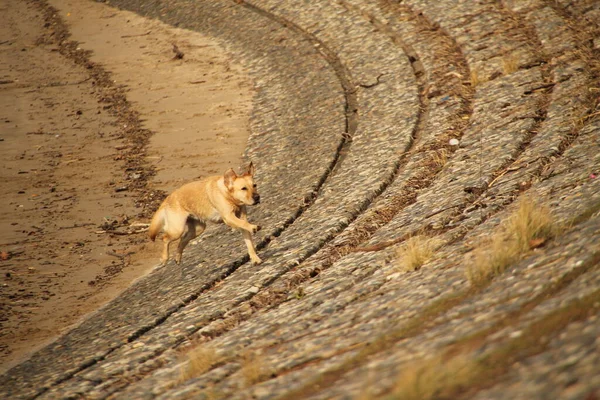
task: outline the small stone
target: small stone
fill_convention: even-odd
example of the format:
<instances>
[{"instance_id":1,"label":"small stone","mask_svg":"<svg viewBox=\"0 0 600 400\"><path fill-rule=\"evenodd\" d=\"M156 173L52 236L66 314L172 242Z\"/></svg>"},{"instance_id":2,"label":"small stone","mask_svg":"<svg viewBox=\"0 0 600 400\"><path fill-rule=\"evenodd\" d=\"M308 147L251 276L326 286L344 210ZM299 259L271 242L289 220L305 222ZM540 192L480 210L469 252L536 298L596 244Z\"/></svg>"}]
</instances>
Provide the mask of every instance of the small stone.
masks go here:
<instances>
[{"instance_id":1,"label":"small stone","mask_svg":"<svg viewBox=\"0 0 600 400\"><path fill-rule=\"evenodd\" d=\"M455 138L453 138L449 140L449 145L454 146L458 146L459 144L459 140Z\"/></svg>"},{"instance_id":2,"label":"small stone","mask_svg":"<svg viewBox=\"0 0 600 400\"><path fill-rule=\"evenodd\" d=\"M400 273L398 272L390 274L386 278L386 280L393 280L399 277L400 275Z\"/></svg>"}]
</instances>

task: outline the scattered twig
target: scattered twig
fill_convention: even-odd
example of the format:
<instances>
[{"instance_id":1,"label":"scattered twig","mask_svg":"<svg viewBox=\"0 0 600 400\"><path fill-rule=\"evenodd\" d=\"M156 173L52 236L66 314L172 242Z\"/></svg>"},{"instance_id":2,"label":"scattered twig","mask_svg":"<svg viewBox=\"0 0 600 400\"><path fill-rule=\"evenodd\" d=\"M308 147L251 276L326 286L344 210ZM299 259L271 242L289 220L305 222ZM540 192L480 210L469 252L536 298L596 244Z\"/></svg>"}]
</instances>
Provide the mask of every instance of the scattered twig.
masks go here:
<instances>
[{"instance_id":1,"label":"scattered twig","mask_svg":"<svg viewBox=\"0 0 600 400\"><path fill-rule=\"evenodd\" d=\"M431 213L426 216L425 219L428 219L436 215L448 210L459 207L458 205L451 205L453 206L446 207Z\"/></svg>"},{"instance_id":2,"label":"scattered twig","mask_svg":"<svg viewBox=\"0 0 600 400\"><path fill-rule=\"evenodd\" d=\"M112 256L122 259L122 260L130 256L136 252L128 252L123 254L119 254L113 251L107 251L106 254Z\"/></svg>"},{"instance_id":3,"label":"scattered twig","mask_svg":"<svg viewBox=\"0 0 600 400\"><path fill-rule=\"evenodd\" d=\"M57 228L60 230L67 229L72 229L86 226L95 225L95 223L87 223L77 224L77 223L70 226L61 227Z\"/></svg>"},{"instance_id":4,"label":"scattered twig","mask_svg":"<svg viewBox=\"0 0 600 400\"><path fill-rule=\"evenodd\" d=\"M379 251L386 248L406 240L411 236L408 233L397 238L384 242L369 246L363 246L355 248L353 252L368 252Z\"/></svg>"},{"instance_id":5,"label":"scattered twig","mask_svg":"<svg viewBox=\"0 0 600 400\"><path fill-rule=\"evenodd\" d=\"M600 111L592 113L588 115L587 115L583 118L584 122L589 120L596 116L600 115Z\"/></svg>"},{"instance_id":6,"label":"scattered twig","mask_svg":"<svg viewBox=\"0 0 600 400\"><path fill-rule=\"evenodd\" d=\"M148 231L149 227L144 227L146 228L138 229L139 230L125 232L113 230L105 230L97 231L94 233L99 234L109 234L125 236L126 235L132 235L142 233Z\"/></svg>"},{"instance_id":7,"label":"scattered twig","mask_svg":"<svg viewBox=\"0 0 600 400\"><path fill-rule=\"evenodd\" d=\"M121 36L121 38L122 38L139 37L149 35L151 32L152 31L148 31L148 32L140 34L124 35Z\"/></svg>"},{"instance_id":8,"label":"scattered twig","mask_svg":"<svg viewBox=\"0 0 600 400\"><path fill-rule=\"evenodd\" d=\"M488 189L492 187L497 181L507 173L510 172L520 169L527 166L528 164L522 164L520 165L512 166L508 168L507 168L503 171L495 178L492 181L488 186Z\"/></svg>"},{"instance_id":9,"label":"scattered twig","mask_svg":"<svg viewBox=\"0 0 600 400\"><path fill-rule=\"evenodd\" d=\"M130 227L148 227L151 225L148 223L135 222L135 223L130 224Z\"/></svg>"},{"instance_id":10,"label":"scattered twig","mask_svg":"<svg viewBox=\"0 0 600 400\"><path fill-rule=\"evenodd\" d=\"M545 84L544 84L536 86L537 87L532 88L525 92L525 94L530 94L535 91L542 89L545 89L550 88L555 86L557 84L554 82L550 82Z\"/></svg>"},{"instance_id":11,"label":"scattered twig","mask_svg":"<svg viewBox=\"0 0 600 400\"><path fill-rule=\"evenodd\" d=\"M380 78L385 75L385 73L381 73L376 77L376 81L374 83L366 84L359 83L358 86L362 87L363 88L371 88L381 83Z\"/></svg>"}]
</instances>

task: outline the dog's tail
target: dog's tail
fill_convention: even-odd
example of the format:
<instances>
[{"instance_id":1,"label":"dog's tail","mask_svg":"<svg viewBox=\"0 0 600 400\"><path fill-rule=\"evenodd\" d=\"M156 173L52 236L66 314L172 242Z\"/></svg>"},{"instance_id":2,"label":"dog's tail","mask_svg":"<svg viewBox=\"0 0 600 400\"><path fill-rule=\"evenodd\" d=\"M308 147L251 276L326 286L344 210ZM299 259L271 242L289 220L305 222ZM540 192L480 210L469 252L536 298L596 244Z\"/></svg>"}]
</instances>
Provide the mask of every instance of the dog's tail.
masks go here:
<instances>
[{"instance_id":1,"label":"dog's tail","mask_svg":"<svg viewBox=\"0 0 600 400\"><path fill-rule=\"evenodd\" d=\"M149 229L149 236L152 241L154 241L156 237L163 227L164 224L165 212L162 205L156 212L153 217Z\"/></svg>"}]
</instances>

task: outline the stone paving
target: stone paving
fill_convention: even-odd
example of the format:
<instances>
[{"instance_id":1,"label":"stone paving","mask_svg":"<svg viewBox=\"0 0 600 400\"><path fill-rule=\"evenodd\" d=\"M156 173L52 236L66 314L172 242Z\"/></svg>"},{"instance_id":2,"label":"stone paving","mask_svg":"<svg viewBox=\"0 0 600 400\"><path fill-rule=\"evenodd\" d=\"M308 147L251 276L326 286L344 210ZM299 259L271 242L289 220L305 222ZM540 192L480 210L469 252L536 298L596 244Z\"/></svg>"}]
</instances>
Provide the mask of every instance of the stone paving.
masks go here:
<instances>
[{"instance_id":1,"label":"stone paving","mask_svg":"<svg viewBox=\"0 0 600 400\"><path fill-rule=\"evenodd\" d=\"M236 235L223 228L213 228L187 248L183 268L171 264L156 270L68 333L0 377L0 398L141 398L184 399L191 398L405 398L406 372L426 376L421 366L434 363L440 376L460 360L477 373L463 381L436 379L438 387L412 398L467 398L490 399L537 398L593 399L600 395L600 358L598 354L600 266L600 127L599 108L600 4L594 1L380 1L342 0L333 2L114 0L109 4L213 36L252 74L256 88L247 157L259 165L257 178L264 201L250 216L264 227L259 236L263 265L251 266ZM475 246L511 214L525 195L549 206L556 221L564 226L561 234L526 255L485 287L472 287L464 274ZM417 234L433 236L437 243L434 257L415 272L400 271L397 249L407 237ZM219 358L196 376L181 378L188 364L185 354L195 346L214 349Z\"/></svg>"}]
</instances>

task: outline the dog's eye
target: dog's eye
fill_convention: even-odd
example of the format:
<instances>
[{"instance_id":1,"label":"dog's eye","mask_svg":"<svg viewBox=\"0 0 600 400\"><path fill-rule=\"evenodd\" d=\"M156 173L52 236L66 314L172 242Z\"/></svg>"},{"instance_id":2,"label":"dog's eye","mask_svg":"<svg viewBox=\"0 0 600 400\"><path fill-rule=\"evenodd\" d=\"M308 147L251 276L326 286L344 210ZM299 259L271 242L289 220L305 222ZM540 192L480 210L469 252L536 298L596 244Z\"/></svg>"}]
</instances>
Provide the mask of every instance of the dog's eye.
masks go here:
<instances>
[{"instance_id":1,"label":"dog's eye","mask_svg":"<svg viewBox=\"0 0 600 400\"><path fill-rule=\"evenodd\" d=\"M246 191L247 189L247 187L243 187L240 189Z\"/></svg>"}]
</instances>

